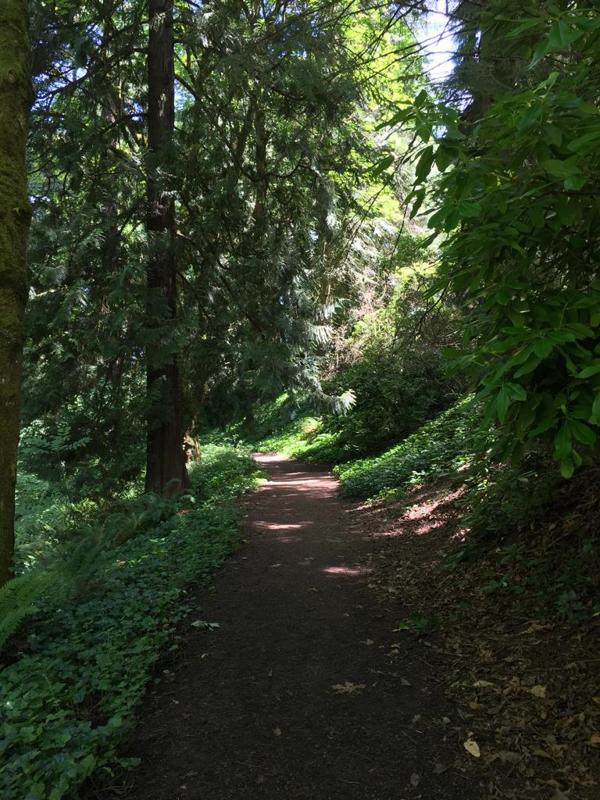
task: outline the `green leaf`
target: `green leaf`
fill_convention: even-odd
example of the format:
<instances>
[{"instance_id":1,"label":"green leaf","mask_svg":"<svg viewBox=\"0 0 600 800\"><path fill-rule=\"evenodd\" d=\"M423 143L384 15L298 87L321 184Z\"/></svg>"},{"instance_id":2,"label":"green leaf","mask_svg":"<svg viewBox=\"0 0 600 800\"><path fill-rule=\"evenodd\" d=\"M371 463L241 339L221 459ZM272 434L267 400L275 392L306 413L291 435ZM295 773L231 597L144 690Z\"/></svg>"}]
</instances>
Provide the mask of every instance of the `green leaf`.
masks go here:
<instances>
[{"instance_id":1,"label":"green leaf","mask_svg":"<svg viewBox=\"0 0 600 800\"><path fill-rule=\"evenodd\" d=\"M424 106L427 100L429 95L425 89L422 89L414 99L413 104L415 107L420 108Z\"/></svg>"},{"instance_id":2,"label":"green leaf","mask_svg":"<svg viewBox=\"0 0 600 800\"><path fill-rule=\"evenodd\" d=\"M455 160L457 151L455 147L451 147L443 143L437 148L435 155L435 162L439 171L442 172Z\"/></svg>"},{"instance_id":3,"label":"green leaf","mask_svg":"<svg viewBox=\"0 0 600 800\"><path fill-rule=\"evenodd\" d=\"M519 369L514 373L514 377L517 378L525 375L530 373L535 370L540 363L541 362L541 358L534 356Z\"/></svg>"},{"instance_id":4,"label":"green leaf","mask_svg":"<svg viewBox=\"0 0 600 800\"><path fill-rule=\"evenodd\" d=\"M549 159L541 162L541 166L551 175L564 180L573 176L580 174L579 163L578 157L574 156L564 160L556 159Z\"/></svg>"},{"instance_id":5,"label":"green leaf","mask_svg":"<svg viewBox=\"0 0 600 800\"><path fill-rule=\"evenodd\" d=\"M507 389L511 400L520 401L525 401L527 398L527 393L524 387L518 384L512 383L507 384Z\"/></svg>"},{"instance_id":6,"label":"green leaf","mask_svg":"<svg viewBox=\"0 0 600 800\"><path fill-rule=\"evenodd\" d=\"M586 152L595 150L595 149L600 141L600 127L599 129L576 138L570 141L568 145L568 149L573 152Z\"/></svg>"},{"instance_id":7,"label":"green leaf","mask_svg":"<svg viewBox=\"0 0 600 800\"><path fill-rule=\"evenodd\" d=\"M434 153L433 146L429 144L422 152L417 165L415 172L416 177L419 182L423 181L428 175L434 162Z\"/></svg>"},{"instance_id":8,"label":"green leaf","mask_svg":"<svg viewBox=\"0 0 600 800\"><path fill-rule=\"evenodd\" d=\"M543 40L536 48L534 51L531 61L529 65L529 69L534 68L546 55L548 50L549 44L547 40Z\"/></svg>"},{"instance_id":9,"label":"green leaf","mask_svg":"<svg viewBox=\"0 0 600 800\"><path fill-rule=\"evenodd\" d=\"M458 209L460 216L467 218L472 218L476 217L480 215L482 209L481 204L475 201L469 201L465 200L461 202L460 201Z\"/></svg>"},{"instance_id":10,"label":"green leaf","mask_svg":"<svg viewBox=\"0 0 600 800\"><path fill-rule=\"evenodd\" d=\"M570 456L572 449L572 436L570 427L568 422L565 422L556 434L554 438L554 445L556 458L561 461L566 460Z\"/></svg>"},{"instance_id":11,"label":"green leaf","mask_svg":"<svg viewBox=\"0 0 600 800\"><path fill-rule=\"evenodd\" d=\"M394 154L389 154L384 157L377 162L371 169L370 173L372 177L377 177L382 173L394 162L395 158Z\"/></svg>"},{"instance_id":12,"label":"green leaf","mask_svg":"<svg viewBox=\"0 0 600 800\"><path fill-rule=\"evenodd\" d=\"M541 359L547 358L553 350L553 343L545 338L534 343L533 348L536 355Z\"/></svg>"},{"instance_id":13,"label":"green leaf","mask_svg":"<svg viewBox=\"0 0 600 800\"><path fill-rule=\"evenodd\" d=\"M569 479L573 476L574 472L574 464L572 460L568 459L560 460L560 470L561 474L564 478Z\"/></svg>"},{"instance_id":14,"label":"green leaf","mask_svg":"<svg viewBox=\"0 0 600 800\"><path fill-rule=\"evenodd\" d=\"M571 27L564 18L555 21L551 29L548 44L552 50L566 49L582 35L583 31L576 28Z\"/></svg>"},{"instance_id":15,"label":"green leaf","mask_svg":"<svg viewBox=\"0 0 600 800\"><path fill-rule=\"evenodd\" d=\"M600 424L600 392L596 396L592 405L592 412L589 421L595 424Z\"/></svg>"},{"instance_id":16,"label":"green leaf","mask_svg":"<svg viewBox=\"0 0 600 800\"><path fill-rule=\"evenodd\" d=\"M579 379L585 379L593 376L600 373L600 363L595 364L585 368L575 376Z\"/></svg>"},{"instance_id":17,"label":"green leaf","mask_svg":"<svg viewBox=\"0 0 600 800\"><path fill-rule=\"evenodd\" d=\"M570 427L575 438L584 445L591 446L596 442L597 434L589 426L584 423L577 420L571 419L570 422Z\"/></svg>"},{"instance_id":18,"label":"green leaf","mask_svg":"<svg viewBox=\"0 0 600 800\"><path fill-rule=\"evenodd\" d=\"M410 218L413 219L417 214L420 209L425 198L426 192L426 188L422 188L412 193L412 199L413 201L410 214Z\"/></svg>"},{"instance_id":19,"label":"green leaf","mask_svg":"<svg viewBox=\"0 0 600 800\"><path fill-rule=\"evenodd\" d=\"M447 215L448 217L449 209L445 206L443 206L431 216L428 221L428 227L432 228L437 230L445 228L445 222Z\"/></svg>"},{"instance_id":20,"label":"green leaf","mask_svg":"<svg viewBox=\"0 0 600 800\"><path fill-rule=\"evenodd\" d=\"M504 422L506 417L507 412L510 405L510 400L505 386L503 385L498 393L496 397L495 406L496 413L501 423Z\"/></svg>"},{"instance_id":21,"label":"green leaf","mask_svg":"<svg viewBox=\"0 0 600 800\"><path fill-rule=\"evenodd\" d=\"M554 426L556 421L556 409L550 404L547 402L539 406L536 418L537 424L531 432L532 437L540 436Z\"/></svg>"},{"instance_id":22,"label":"green leaf","mask_svg":"<svg viewBox=\"0 0 600 800\"><path fill-rule=\"evenodd\" d=\"M544 22L543 18L539 17L532 17L521 20L520 24L510 31L508 35L511 39L517 37L522 33L534 27L540 26Z\"/></svg>"},{"instance_id":23,"label":"green leaf","mask_svg":"<svg viewBox=\"0 0 600 800\"><path fill-rule=\"evenodd\" d=\"M513 290L509 287L503 286L495 293L495 297L497 301L500 305L506 306L511 300L513 296Z\"/></svg>"},{"instance_id":24,"label":"green leaf","mask_svg":"<svg viewBox=\"0 0 600 800\"><path fill-rule=\"evenodd\" d=\"M410 108L402 109L398 111L389 119L377 125L374 130L378 131L387 127L391 127L396 125L400 122L406 121L412 117L414 112L411 106Z\"/></svg>"},{"instance_id":25,"label":"green leaf","mask_svg":"<svg viewBox=\"0 0 600 800\"><path fill-rule=\"evenodd\" d=\"M587 181L587 177L580 173L579 174L571 176L564 181L564 188L570 191L578 191L584 186Z\"/></svg>"},{"instance_id":26,"label":"green leaf","mask_svg":"<svg viewBox=\"0 0 600 800\"><path fill-rule=\"evenodd\" d=\"M548 144L556 146L560 146L562 139L562 134L561 129L554 125L546 125L543 130L543 138Z\"/></svg>"}]
</instances>

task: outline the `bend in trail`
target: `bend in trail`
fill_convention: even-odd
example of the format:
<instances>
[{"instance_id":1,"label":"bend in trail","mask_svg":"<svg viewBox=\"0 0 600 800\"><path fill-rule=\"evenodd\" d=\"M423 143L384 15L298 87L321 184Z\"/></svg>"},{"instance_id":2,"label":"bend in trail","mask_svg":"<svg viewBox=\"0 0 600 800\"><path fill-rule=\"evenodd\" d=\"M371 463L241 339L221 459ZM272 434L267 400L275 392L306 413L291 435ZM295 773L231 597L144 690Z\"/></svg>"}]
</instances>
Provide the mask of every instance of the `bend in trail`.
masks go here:
<instances>
[{"instance_id":1,"label":"bend in trail","mask_svg":"<svg viewBox=\"0 0 600 800\"><path fill-rule=\"evenodd\" d=\"M436 667L428 665L419 643L410 638L392 663L389 657L391 632L398 615L382 606L367 586L368 572L365 564L372 544L357 508L338 499L336 479L322 468L290 461L278 456L257 456L270 478L249 501L248 529L250 540L221 570L210 590L202 587L195 596L198 617L221 626L209 632L191 628L182 659L171 674L144 700L127 753L142 759L126 795L130 800L242 800L253 798L300 800L455 800L479 800L483 794L472 778L454 767L461 745L455 729L446 723L453 713L437 688Z\"/></svg>"}]
</instances>

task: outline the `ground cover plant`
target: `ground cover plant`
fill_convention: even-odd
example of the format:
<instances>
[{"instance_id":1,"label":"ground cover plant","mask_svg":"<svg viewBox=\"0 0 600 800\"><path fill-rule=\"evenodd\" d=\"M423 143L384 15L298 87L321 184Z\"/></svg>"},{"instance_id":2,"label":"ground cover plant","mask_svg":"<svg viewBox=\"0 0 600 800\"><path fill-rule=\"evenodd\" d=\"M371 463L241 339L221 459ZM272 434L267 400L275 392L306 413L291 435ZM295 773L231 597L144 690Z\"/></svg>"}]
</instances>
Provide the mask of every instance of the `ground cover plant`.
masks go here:
<instances>
[{"instance_id":1,"label":"ground cover plant","mask_svg":"<svg viewBox=\"0 0 600 800\"><path fill-rule=\"evenodd\" d=\"M370 498L402 492L406 487L444 476L452 475L471 464L481 454L493 445L493 433L485 427L479 407L473 397L467 397L407 437L394 447L377 456L352 462L336 467L336 474L340 477L342 493L350 497Z\"/></svg>"},{"instance_id":2,"label":"ground cover plant","mask_svg":"<svg viewBox=\"0 0 600 800\"><path fill-rule=\"evenodd\" d=\"M45 573L32 572L13 582L17 602L34 604L18 586L18 581L36 579L35 609L28 608L29 621L16 641L6 643L1 685L2 797L20 799L26 797L43 800L77 796L77 788L94 770L115 765L115 751L164 646L178 646L171 637L176 626L188 613L186 586L205 579L239 543L239 516L231 500L254 485L260 473L245 451L207 446L204 461L193 467L191 492L158 512L140 519L140 504L105 514L99 538L89 531L79 532L87 541L72 543L70 559L65 560L65 549L48 562ZM1 599L4 609L8 604L10 583Z\"/></svg>"}]
</instances>

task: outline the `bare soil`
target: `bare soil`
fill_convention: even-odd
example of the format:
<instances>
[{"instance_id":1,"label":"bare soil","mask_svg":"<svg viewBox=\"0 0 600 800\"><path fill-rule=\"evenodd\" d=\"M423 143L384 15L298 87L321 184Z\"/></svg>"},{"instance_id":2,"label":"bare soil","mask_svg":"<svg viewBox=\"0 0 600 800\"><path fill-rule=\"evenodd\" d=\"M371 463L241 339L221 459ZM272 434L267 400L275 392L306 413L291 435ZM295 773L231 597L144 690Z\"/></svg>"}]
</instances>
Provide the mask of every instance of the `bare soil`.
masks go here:
<instances>
[{"instance_id":1,"label":"bare soil","mask_svg":"<svg viewBox=\"0 0 600 800\"><path fill-rule=\"evenodd\" d=\"M337 497L337 481L323 468L268 455L256 457L269 474L269 481L246 501L248 541L216 576L212 587L197 589L180 656L142 704L124 754L142 759L120 793L131 800L238 800L249 798L304 800L478 800L485 795L476 773L463 769L465 731L439 686L444 665L437 651L415 637L403 637L400 650L393 630L398 620L398 602L384 604L370 588L371 516Z\"/></svg>"}]
</instances>

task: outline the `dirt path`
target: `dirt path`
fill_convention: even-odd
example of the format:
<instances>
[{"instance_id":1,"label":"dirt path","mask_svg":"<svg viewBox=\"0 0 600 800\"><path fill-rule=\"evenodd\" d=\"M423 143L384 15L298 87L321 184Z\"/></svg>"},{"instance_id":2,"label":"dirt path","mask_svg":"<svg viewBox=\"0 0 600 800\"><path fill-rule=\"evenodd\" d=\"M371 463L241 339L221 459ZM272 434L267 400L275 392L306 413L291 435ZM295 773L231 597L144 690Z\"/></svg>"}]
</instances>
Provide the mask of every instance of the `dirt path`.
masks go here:
<instances>
[{"instance_id":1,"label":"dirt path","mask_svg":"<svg viewBox=\"0 0 600 800\"><path fill-rule=\"evenodd\" d=\"M359 512L336 497L336 481L326 471L273 456L259 456L271 478L249 501L249 542L219 572L211 589L197 592L195 618L218 623L220 627L210 632L191 627L182 658L143 704L128 753L143 759L125 795L130 800L391 800L480 800L484 792L454 765L464 758L453 711L438 693L435 667L428 663L426 649L405 636L406 651L390 662L389 655L397 613L382 608L366 585L369 575L363 565L372 546Z\"/></svg>"}]
</instances>

